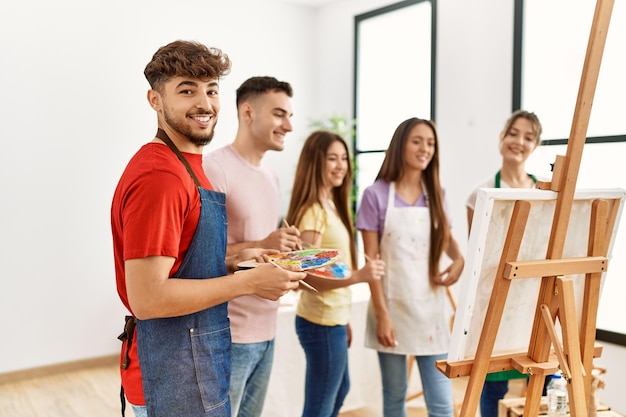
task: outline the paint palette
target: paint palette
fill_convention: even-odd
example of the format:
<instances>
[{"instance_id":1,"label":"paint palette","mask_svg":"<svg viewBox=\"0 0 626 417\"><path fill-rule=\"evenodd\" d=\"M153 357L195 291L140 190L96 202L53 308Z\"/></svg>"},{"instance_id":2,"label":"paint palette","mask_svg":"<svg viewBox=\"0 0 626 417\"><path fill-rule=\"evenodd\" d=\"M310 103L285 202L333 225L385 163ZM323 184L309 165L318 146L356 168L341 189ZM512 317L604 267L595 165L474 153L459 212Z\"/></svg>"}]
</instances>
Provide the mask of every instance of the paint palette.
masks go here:
<instances>
[{"instance_id":1,"label":"paint palette","mask_svg":"<svg viewBox=\"0 0 626 417\"><path fill-rule=\"evenodd\" d=\"M336 262L340 255L340 251L333 249L304 249L306 250L284 252L267 256L269 257L269 261L280 267L288 266L297 267L304 271L304 270L317 269Z\"/></svg>"},{"instance_id":2,"label":"paint palette","mask_svg":"<svg viewBox=\"0 0 626 417\"><path fill-rule=\"evenodd\" d=\"M351 275L351 271L349 267L344 263L340 261L336 261L336 262L319 268L313 269L307 271L308 274L313 275L317 277L331 279L340 279L347 278Z\"/></svg>"}]
</instances>

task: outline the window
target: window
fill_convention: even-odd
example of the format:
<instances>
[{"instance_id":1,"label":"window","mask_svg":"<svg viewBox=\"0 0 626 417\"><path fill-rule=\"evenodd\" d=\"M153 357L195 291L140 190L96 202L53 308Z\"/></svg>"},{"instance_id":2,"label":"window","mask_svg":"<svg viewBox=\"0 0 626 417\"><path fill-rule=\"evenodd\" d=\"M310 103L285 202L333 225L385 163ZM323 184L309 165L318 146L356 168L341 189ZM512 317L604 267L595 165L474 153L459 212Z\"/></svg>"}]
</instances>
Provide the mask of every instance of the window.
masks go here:
<instances>
[{"instance_id":1,"label":"window","mask_svg":"<svg viewBox=\"0 0 626 417\"><path fill-rule=\"evenodd\" d=\"M522 108L533 111L540 117L544 129L543 138L548 141L557 140L562 144L569 135L596 2L592 0L577 1L563 0L516 0L515 35L515 66L518 70L514 75L513 109ZM588 136L591 142L626 141L626 126L624 96L626 92L626 57L623 53L623 41L626 37L626 4L622 1L615 1L605 47L588 128Z\"/></svg>"},{"instance_id":2,"label":"window","mask_svg":"<svg viewBox=\"0 0 626 417\"><path fill-rule=\"evenodd\" d=\"M354 103L356 126L354 148L357 170L355 182L358 192L357 202L361 199L362 190L373 182L384 158L384 153L395 129L402 121L412 117L434 119L434 85L435 5L435 0L411 0L398 3L360 15L355 17L355 99Z\"/></svg>"},{"instance_id":3,"label":"window","mask_svg":"<svg viewBox=\"0 0 626 417\"><path fill-rule=\"evenodd\" d=\"M513 109L523 108L537 113L544 128L543 137L545 145L538 148L526 164L529 171L545 178L551 178L550 165L558 155L565 155L571 127L596 1L592 0L577 1L561 0L515 0L515 25ZM626 37L626 1L615 1L613 8L587 133L587 138L577 182L577 188L626 188L626 165L622 162L626 152L626 123L624 98L626 94L626 57L623 53L623 41ZM626 252L626 216L622 216L602 294L597 323L599 339L622 344L626 344L626 322L616 313L623 310L622 296L626 290L626 282L622 278L626 270L626 259L621 255Z\"/></svg>"}]
</instances>

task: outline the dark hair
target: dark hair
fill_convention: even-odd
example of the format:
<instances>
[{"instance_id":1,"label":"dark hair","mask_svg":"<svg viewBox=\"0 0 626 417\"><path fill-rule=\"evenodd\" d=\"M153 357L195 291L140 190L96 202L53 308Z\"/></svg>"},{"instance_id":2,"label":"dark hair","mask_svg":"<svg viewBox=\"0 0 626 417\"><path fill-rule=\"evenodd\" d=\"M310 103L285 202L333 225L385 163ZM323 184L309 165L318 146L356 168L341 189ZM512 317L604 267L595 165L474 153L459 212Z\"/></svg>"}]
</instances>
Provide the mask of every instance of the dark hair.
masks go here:
<instances>
[{"instance_id":1,"label":"dark hair","mask_svg":"<svg viewBox=\"0 0 626 417\"><path fill-rule=\"evenodd\" d=\"M281 91L288 95L287 96L292 97L293 95L292 87L288 82L280 81L273 77L265 76L255 76L257 77L252 77L243 82L236 92L236 106L238 107L243 102L248 99L265 93L269 91Z\"/></svg>"},{"instance_id":2,"label":"dark hair","mask_svg":"<svg viewBox=\"0 0 626 417\"><path fill-rule=\"evenodd\" d=\"M434 152L432 159L422 174L422 180L425 188L431 221L430 228L429 267L429 278L432 286L439 272L439 262L444 249L448 244L450 237L449 223L444 208L442 190L439 177L439 151L437 130L433 121L415 118L411 118L402 122L395 130L381 167L376 179L382 179L389 183L396 181L402 178L405 172L404 161L404 154L407 138L413 128L420 124L425 124L431 128L435 137Z\"/></svg>"},{"instance_id":3,"label":"dark hair","mask_svg":"<svg viewBox=\"0 0 626 417\"><path fill-rule=\"evenodd\" d=\"M535 134L536 144L538 147L541 143L542 126L536 114L525 110L518 110L513 112L509 118L508 118L500 135L501 141L508 133L512 126L518 118L523 118L528 120L531 124L533 128L533 133Z\"/></svg>"},{"instance_id":4,"label":"dark hair","mask_svg":"<svg viewBox=\"0 0 626 417\"><path fill-rule=\"evenodd\" d=\"M319 198L320 190L324 183L324 170L326 162L326 157L328 150L333 143L338 142L342 143L349 155L349 150L344 138L332 132L319 130L311 133L305 141L301 151L295 174L291 195L290 203L286 219L290 224L298 226L307 210L316 203L324 206ZM352 182L352 166L350 157L348 157L348 165L346 175L341 186L332 189L332 198L338 214L350 237L350 260L352 269L356 269L357 264L356 257L356 247L350 202Z\"/></svg>"},{"instance_id":5,"label":"dark hair","mask_svg":"<svg viewBox=\"0 0 626 417\"><path fill-rule=\"evenodd\" d=\"M145 68L144 74L152 89L159 90L163 84L173 77L178 76L188 77L196 79L218 79L230 71L231 62L227 55L217 48L210 48L198 42L178 40L159 48Z\"/></svg>"}]
</instances>

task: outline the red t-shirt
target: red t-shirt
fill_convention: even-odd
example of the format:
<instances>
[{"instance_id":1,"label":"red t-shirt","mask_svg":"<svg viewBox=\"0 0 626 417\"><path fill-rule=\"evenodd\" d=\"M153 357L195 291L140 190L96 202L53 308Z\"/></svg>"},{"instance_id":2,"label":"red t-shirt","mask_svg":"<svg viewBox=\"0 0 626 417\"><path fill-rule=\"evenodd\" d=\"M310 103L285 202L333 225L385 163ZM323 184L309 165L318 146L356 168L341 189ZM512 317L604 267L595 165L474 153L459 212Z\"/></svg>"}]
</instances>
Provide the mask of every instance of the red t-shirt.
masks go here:
<instances>
[{"instance_id":1,"label":"red t-shirt","mask_svg":"<svg viewBox=\"0 0 626 417\"><path fill-rule=\"evenodd\" d=\"M111 211L111 219L117 287L118 294L122 302L131 313L126 290L124 261L130 259L144 258L150 256L166 256L176 258L170 276L177 271L192 241L199 219L201 206L200 195L193 180L183 164L171 150L164 144L152 142L145 145L133 156L121 177L114 194ZM136 343L132 343L129 355L129 365L126 370L121 370L122 383L128 401L135 405L145 405L136 347ZM183 153L204 188L213 189L202 168L202 154Z\"/></svg>"}]
</instances>

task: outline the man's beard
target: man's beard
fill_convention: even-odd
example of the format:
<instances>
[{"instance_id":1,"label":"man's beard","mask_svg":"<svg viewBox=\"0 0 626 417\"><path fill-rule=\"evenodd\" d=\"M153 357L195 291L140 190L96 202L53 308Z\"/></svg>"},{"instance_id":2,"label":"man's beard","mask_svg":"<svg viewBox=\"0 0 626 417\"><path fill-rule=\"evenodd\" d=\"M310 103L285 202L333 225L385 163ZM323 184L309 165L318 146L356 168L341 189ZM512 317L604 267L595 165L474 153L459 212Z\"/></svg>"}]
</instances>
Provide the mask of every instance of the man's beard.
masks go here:
<instances>
[{"instance_id":1,"label":"man's beard","mask_svg":"<svg viewBox=\"0 0 626 417\"><path fill-rule=\"evenodd\" d=\"M213 126L210 131L200 135L199 134L195 134L189 126L174 119L167 110L164 110L164 118L166 123L175 131L184 136L193 144L197 146L205 146L209 144L213 138L217 121L216 115L214 115L216 122Z\"/></svg>"}]
</instances>

